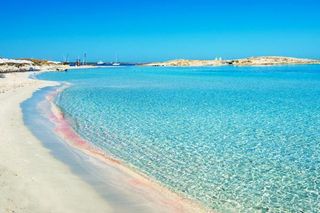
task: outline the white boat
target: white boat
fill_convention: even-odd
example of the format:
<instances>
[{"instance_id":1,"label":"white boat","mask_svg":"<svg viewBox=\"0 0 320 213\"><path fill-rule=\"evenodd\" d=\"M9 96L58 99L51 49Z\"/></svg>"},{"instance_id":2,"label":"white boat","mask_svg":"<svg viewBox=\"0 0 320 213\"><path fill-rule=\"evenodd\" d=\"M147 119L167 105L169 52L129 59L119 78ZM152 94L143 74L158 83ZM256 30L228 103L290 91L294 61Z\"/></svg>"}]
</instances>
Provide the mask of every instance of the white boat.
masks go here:
<instances>
[{"instance_id":1,"label":"white boat","mask_svg":"<svg viewBox=\"0 0 320 213\"><path fill-rule=\"evenodd\" d=\"M118 56L116 54L116 61L112 63L112 66L117 66L121 65L118 61Z\"/></svg>"},{"instance_id":2,"label":"white boat","mask_svg":"<svg viewBox=\"0 0 320 213\"><path fill-rule=\"evenodd\" d=\"M97 65L103 65L105 63L103 61L99 61L98 60Z\"/></svg>"}]
</instances>

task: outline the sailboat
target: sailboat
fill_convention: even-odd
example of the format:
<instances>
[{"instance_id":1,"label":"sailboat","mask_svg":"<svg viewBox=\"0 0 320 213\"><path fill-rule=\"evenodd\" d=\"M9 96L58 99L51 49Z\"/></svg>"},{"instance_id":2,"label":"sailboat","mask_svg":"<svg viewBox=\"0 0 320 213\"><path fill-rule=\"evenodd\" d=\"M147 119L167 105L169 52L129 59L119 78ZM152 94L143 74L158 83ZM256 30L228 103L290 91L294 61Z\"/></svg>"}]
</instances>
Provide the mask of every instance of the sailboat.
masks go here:
<instances>
[{"instance_id":1,"label":"sailboat","mask_svg":"<svg viewBox=\"0 0 320 213\"><path fill-rule=\"evenodd\" d=\"M113 61L112 66L117 66L121 65L118 61L118 57L116 55L116 62L114 62Z\"/></svg>"}]
</instances>

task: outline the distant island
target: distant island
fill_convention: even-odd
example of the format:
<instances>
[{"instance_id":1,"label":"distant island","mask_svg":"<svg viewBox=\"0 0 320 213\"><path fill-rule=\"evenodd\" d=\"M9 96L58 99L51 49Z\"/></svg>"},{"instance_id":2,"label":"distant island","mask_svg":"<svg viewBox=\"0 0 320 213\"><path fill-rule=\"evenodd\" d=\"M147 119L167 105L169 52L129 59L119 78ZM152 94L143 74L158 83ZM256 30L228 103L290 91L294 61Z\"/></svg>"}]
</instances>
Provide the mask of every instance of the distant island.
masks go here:
<instances>
[{"instance_id":1,"label":"distant island","mask_svg":"<svg viewBox=\"0 0 320 213\"><path fill-rule=\"evenodd\" d=\"M263 56L261 57L253 57L241 59L225 60L220 59L210 60L186 60L184 59L172 60L164 62L156 62L143 64L143 66L223 66L227 65L240 66L262 66L283 65L306 64L320 64L320 60L310 59L295 58L291 57L273 56Z\"/></svg>"}]
</instances>

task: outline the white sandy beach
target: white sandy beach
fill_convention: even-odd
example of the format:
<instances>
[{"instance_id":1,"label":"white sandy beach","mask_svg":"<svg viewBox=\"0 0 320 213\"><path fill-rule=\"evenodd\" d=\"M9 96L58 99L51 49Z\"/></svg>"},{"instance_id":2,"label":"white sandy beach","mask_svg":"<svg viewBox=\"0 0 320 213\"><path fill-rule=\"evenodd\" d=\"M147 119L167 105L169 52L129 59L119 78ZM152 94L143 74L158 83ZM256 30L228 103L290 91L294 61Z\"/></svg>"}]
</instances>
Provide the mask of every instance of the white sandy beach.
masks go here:
<instances>
[{"instance_id":1,"label":"white sandy beach","mask_svg":"<svg viewBox=\"0 0 320 213\"><path fill-rule=\"evenodd\" d=\"M22 115L20 107L20 103L31 96L36 89L46 86L53 85L53 83L27 79L28 73L17 73L15 74L7 74L6 79L0 79L0 116L1 120L0 125L0 133L1 137L0 150L0 210L6 212L107 212L111 209L105 201L101 198L85 183L79 178L71 173L67 166L56 160L50 155L49 150L45 149L41 144L28 130L23 124Z\"/></svg>"},{"instance_id":2,"label":"white sandy beach","mask_svg":"<svg viewBox=\"0 0 320 213\"><path fill-rule=\"evenodd\" d=\"M0 190L0 212L21 212L25 213L48 212L66 212L70 213L75 212L118 212L113 207L113 203L100 194L88 183L72 172L68 166L52 156L49 149L45 148L42 144L28 129L24 124L20 104L31 96L33 92L40 88L47 86L55 85L55 83L37 80L28 79L29 73L12 73L6 75L6 78L0 80ZM122 189L127 190L124 192L119 192L120 197L124 197L124 205L126 200L125 196L132 198L133 196L142 206L148 212L199 212L203 210L194 205L168 190L158 187L154 183L150 184L145 180L137 175L129 173L123 175L121 170L116 169L113 165L108 165L110 178L115 178L124 181L112 190ZM144 184L128 184L131 182L135 182L138 180ZM106 182L110 181L106 175Z\"/></svg>"}]
</instances>

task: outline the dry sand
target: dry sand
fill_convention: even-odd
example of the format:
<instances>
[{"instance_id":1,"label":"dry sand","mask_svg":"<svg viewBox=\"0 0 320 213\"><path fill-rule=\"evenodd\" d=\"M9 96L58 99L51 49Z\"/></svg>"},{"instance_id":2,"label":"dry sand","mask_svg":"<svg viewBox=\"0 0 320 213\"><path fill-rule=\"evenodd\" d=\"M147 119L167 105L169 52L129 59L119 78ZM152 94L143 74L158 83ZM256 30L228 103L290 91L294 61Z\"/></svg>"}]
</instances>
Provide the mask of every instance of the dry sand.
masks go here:
<instances>
[{"instance_id":1,"label":"dry sand","mask_svg":"<svg viewBox=\"0 0 320 213\"><path fill-rule=\"evenodd\" d=\"M28 129L24 124L20 104L31 96L34 91L43 87L56 85L57 83L30 79L28 77L30 73L12 73L6 75L6 78L0 80L0 213L5 212L21 212L26 213L49 212L60 213L65 212L69 213L78 212L172 212L200 212L205 210L186 199L183 199L179 196L138 175L133 172L126 173L124 169L120 169L111 164L103 166L97 161L92 163L93 166L99 164L95 171L100 168L104 184L100 183L103 190L107 193L110 186L109 199L102 195L98 190L72 171L69 166L65 164L53 156L50 150L43 145ZM118 195L115 203L114 195ZM85 163L90 164L91 160Z\"/></svg>"}]
</instances>

